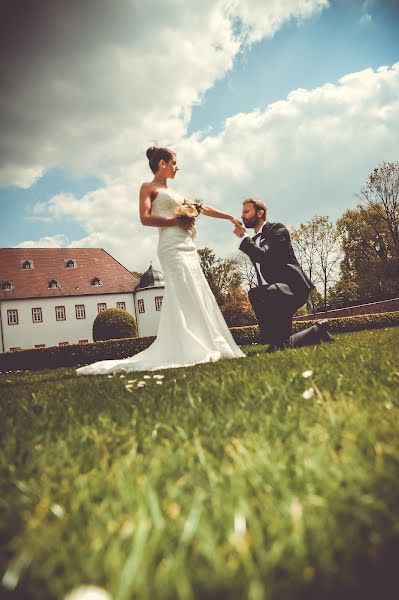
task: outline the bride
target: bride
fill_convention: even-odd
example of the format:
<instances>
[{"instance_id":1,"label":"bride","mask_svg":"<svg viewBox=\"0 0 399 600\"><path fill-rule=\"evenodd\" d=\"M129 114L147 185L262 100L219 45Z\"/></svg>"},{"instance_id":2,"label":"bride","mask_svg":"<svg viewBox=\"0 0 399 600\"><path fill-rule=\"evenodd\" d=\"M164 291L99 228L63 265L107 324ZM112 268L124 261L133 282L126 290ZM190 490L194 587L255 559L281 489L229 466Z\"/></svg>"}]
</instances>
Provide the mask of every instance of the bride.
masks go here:
<instances>
[{"instance_id":1,"label":"bride","mask_svg":"<svg viewBox=\"0 0 399 600\"><path fill-rule=\"evenodd\" d=\"M198 254L193 239L195 234L194 219L180 217L176 216L184 202L184 197L167 187L167 179L174 179L178 168L175 155L170 149L150 147L146 152L150 167L154 175L153 180L142 184L140 192L140 218L143 225L159 228L158 256L165 279L165 290L157 337L149 348L129 358L112 360L105 360L76 369L78 375L111 373L118 371L154 370L173 367L180 367L209 362L225 358L241 357L245 356L234 341L202 271ZM235 217L211 207L203 205L200 213L206 216L229 220L235 225L240 223Z\"/></svg>"}]
</instances>

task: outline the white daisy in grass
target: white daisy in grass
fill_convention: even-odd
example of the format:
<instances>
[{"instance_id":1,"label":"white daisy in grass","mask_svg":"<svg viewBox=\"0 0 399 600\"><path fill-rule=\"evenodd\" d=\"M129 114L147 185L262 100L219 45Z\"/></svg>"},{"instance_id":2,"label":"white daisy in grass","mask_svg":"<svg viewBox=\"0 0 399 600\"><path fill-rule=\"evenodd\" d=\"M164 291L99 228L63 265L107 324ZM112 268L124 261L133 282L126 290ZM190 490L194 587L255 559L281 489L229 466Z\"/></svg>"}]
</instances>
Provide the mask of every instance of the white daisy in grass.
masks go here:
<instances>
[{"instance_id":1,"label":"white daisy in grass","mask_svg":"<svg viewBox=\"0 0 399 600\"><path fill-rule=\"evenodd\" d=\"M312 386L304 391L302 395L304 399L308 400L310 399L314 396L315 392L314 388Z\"/></svg>"},{"instance_id":2,"label":"white daisy in grass","mask_svg":"<svg viewBox=\"0 0 399 600\"><path fill-rule=\"evenodd\" d=\"M112 599L108 592L102 588L95 586L80 586L69 593L65 596L64 600L112 600Z\"/></svg>"},{"instance_id":3,"label":"white daisy in grass","mask_svg":"<svg viewBox=\"0 0 399 600\"><path fill-rule=\"evenodd\" d=\"M307 379L313 376L313 371L311 370L307 370L303 372L302 375L303 378Z\"/></svg>"}]
</instances>

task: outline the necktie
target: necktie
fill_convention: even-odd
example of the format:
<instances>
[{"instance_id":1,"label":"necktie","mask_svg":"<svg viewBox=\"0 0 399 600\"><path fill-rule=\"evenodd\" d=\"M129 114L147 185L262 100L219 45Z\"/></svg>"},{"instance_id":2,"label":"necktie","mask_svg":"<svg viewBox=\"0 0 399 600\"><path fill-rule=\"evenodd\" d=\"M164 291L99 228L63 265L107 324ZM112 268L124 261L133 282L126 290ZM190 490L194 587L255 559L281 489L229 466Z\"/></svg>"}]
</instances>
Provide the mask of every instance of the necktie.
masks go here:
<instances>
[{"instance_id":1,"label":"necktie","mask_svg":"<svg viewBox=\"0 0 399 600\"><path fill-rule=\"evenodd\" d=\"M258 239L260 238L261 234L261 232L260 232L256 234L252 237L252 239L254 242Z\"/></svg>"}]
</instances>

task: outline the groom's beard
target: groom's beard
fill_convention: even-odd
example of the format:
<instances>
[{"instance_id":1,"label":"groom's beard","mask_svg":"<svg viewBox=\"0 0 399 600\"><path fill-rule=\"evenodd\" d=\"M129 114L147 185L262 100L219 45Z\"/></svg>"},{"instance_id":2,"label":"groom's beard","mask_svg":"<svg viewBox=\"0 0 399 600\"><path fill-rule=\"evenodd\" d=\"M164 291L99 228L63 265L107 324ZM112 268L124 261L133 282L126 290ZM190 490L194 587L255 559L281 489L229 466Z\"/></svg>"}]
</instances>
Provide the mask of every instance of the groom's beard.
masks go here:
<instances>
[{"instance_id":1,"label":"groom's beard","mask_svg":"<svg viewBox=\"0 0 399 600\"><path fill-rule=\"evenodd\" d=\"M243 222L246 228L254 228L259 224L259 220L255 217L251 219L247 219L243 218Z\"/></svg>"}]
</instances>

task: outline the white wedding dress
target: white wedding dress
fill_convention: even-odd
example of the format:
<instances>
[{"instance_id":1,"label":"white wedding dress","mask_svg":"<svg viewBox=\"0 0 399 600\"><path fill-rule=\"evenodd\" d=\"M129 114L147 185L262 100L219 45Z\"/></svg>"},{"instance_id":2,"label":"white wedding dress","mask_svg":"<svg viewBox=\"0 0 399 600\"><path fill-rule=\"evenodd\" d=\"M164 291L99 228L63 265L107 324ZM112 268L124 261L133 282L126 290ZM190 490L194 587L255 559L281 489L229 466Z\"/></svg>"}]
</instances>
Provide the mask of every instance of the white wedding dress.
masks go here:
<instances>
[{"instance_id":1,"label":"white wedding dress","mask_svg":"<svg viewBox=\"0 0 399 600\"><path fill-rule=\"evenodd\" d=\"M178 227L159 227L158 255L165 279L165 288L157 338L149 348L129 358L102 361L76 369L78 375L107 374L119 371L128 371L155 370L176 367L182 367L214 361L224 358L245 357L243 353L234 341L201 268L198 254L193 239L194 234ZM165 217L174 216L175 207L183 203L184 198L169 188L160 190L152 205L152 214Z\"/></svg>"}]
</instances>

